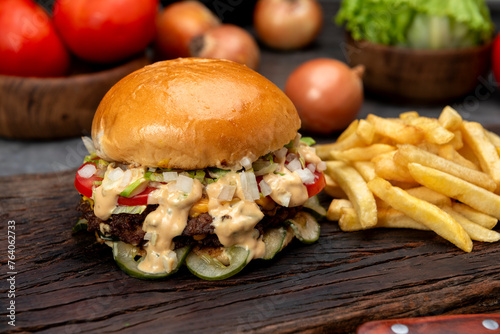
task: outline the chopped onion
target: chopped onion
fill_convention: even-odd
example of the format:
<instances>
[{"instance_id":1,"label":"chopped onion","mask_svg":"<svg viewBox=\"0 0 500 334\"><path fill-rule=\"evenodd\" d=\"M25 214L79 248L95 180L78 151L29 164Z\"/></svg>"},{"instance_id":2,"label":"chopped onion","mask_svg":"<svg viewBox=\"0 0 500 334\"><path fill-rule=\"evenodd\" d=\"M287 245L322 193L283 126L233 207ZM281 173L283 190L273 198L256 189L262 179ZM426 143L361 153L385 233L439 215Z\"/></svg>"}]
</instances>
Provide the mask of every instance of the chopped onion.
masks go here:
<instances>
[{"instance_id":1,"label":"chopped onion","mask_svg":"<svg viewBox=\"0 0 500 334\"><path fill-rule=\"evenodd\" d=\"M253 172L241 172L240 175L241 184L244 195L247 200L256 200L260 198L259 190L258 187L255 175Z\"/></svg>"},{"instance_id":2,"label":"chopped onion","mask_svg":"<svg viewBox=\"0 0 500 334\"><path fill-rule=\"evenodd\" d=\"M155 173L153 172L156 172L156 167L150 167L149 166L148 171Z\"/></svg>"},{"instance_id":3,"label":"chopped onion","mask_svg":"<svg viewBox=\"0 0 500 334\"><path fill-rule=\"evenodd\" d=\"M299 169L295 171L299 176L304 184L310 184L314 183L315 179L315 176L309 169L305 168L307 169Z\"/></svg>"},{"instance_id":4,"label":"chopped onion","mask_svg":"<svg viewBox=\"0 0 500 334\"><path fill-rule=\"evenodd\" d=\"M230 201L232 200L236 190L236 186L226 184L222 186L218 196L217 198L222 201Z\"/></svg>"},{"instance_id":5,"label":"chopped onion","mask_svg":"<svg viewBox=\"0 0 500 334\"><path fill-rule=\"evenodd\" d=\"M286 156L286 161L288 162L292 161L299 158L298 157L295 153L291 153Z\"/></svg>"},{"instance_id":6,"label":"chopped onion","mask_svg":"<svg viewBox=\"0 0 500 334\"><path fill-rule=\"evenodd\" d=\"M287 192L283 194L279 199L281 203L280 204L285 207L288 207L291 199L292 194L289 192Z\"/></svg>"},{"instance_id":7,"label":"chopped onion","mask_svg":"<svg viewBox=\"0 0 500 334\"><path fill-rule=\"evenodd\" d=\"M296 156L296 158L288 163L287 168L292 172L296 171L297 170L302 169L302 165L299 159Z\"/></svg>"},{"instance_id":8,"label":"chopped onion","mask_svg":"<svg viewBox=\"0 0 500 334\"><path fill-rule=\"evenodd\" d=\"M84 166L78 171L79 176L80 176L83 178L89 178L95 174L97 170L96 166L93 164L88 164Z\"/></svg>"},{"instance_id":9,"label":"chopped onion","mask_svg":"<svg viewBox=\"0 0 500 334\"><path fill-rule=\"evenodd\" d=\"M326 162L322 161L318 163L316 167L317 170L321 171L325 171L327 168Z\"/></svg>"},{"instance_id":10,"label":"chopped onion","mask_svg":"<svg viewBox=\"0 0 500 334\"><path fill-rule=\"evenodd\" d=\"M146 232L143 238L143 239L148 241L151 240L152 232Z\"/></svg>"},{"instance_id":11,"label":"chopped onion","mask_svg":"<svg viewBox=\"0 0 500 334\"><path fill-rule=\"evenodd\" d=\"M122 180L120 185L123 187L125 187L131 183L132 175L132 174L131 170L128 169L124 172Z\"/></svg>"},{"instance_id":12,"label":"chopped onion","mask_svg":"<svg viewBox=\"0 0 500 334\"><path fill-rule=\"evenodd\" d=\"M307 165L307 167L313 174L316 170L316 165L312 163L311 163Z\"/></svg>"},{"instance_id":13,"label":"chopped onion","mask_svg":"<svg viewBox=\"0 0 500 334\"><path fill-rule=\"evenodd\" d=\"M178 174L179 173L170 171L171 172L163 172L163 182L167 182L174 181L178 178Z\"/></svg>"},{"instance_id":14,"label":"chopped onion","mask_svg":"<svg viewBox=\"0 0 500 334\"><path fill-rule=\"evenodd\" d=\"M96 149L93 142L91 138L87 136L85 136L81 138L85 147L90 154L92 154L96 153Z\"/></svg>"},{"instance_id":15,"label":"chopped onion","mask_svg":"<svg viewBox=\"0 0 500 334\"><path fill-rule=\"evenodd\" d=\"M119 167L117 167L109 172L107 176L110 181L116 181L123 177L124 173L124 171Z\"/></svg>"},{"instance_id":16,"label":"chopped onion","mask_svg":"<svg viewBox=\"0 0 500 334\"><path fill-rule=\"evenodd\" d=\"M187 176L181 175L179 175L176 181L176 186L177 190L179 190L187 194L188 194L192 191L193 185L194 180L191 178Z\"/></svg>"},{"instance_id":17,"label":"chopped onion","mask_svg":"<svg viewBox=\"0 0 500 334\"><path fill-rule=\"evenodd\" d=\"M281 160L282 159L285 157L288 151L289 150L285 147L282 148L278 150L274 153L277 158Z\"/></svg>"},{"instance_id":18,"label":"chopped onion","mask_svg":"<svg viewBox=\"0 0 500 334\"><path fill-rule=\"evenodd\" d=\"M249 157L245 157L241 159L240 164L246 169L244 170L248 170L252 169L252 162Z\"/></svg>"},{"instance_id":19,"label":"chopped onion","mask_svg":"<svg viewBox=\"0 0 500 334\"><path fill-rule=\"evenodd\" d=\"M272 189L271 188L268 184L268 183L263 180L262 179L259 183L259 185L261 192L263 196L267 196L271 194L272 193Z\"/></svg>"}]
</instances>

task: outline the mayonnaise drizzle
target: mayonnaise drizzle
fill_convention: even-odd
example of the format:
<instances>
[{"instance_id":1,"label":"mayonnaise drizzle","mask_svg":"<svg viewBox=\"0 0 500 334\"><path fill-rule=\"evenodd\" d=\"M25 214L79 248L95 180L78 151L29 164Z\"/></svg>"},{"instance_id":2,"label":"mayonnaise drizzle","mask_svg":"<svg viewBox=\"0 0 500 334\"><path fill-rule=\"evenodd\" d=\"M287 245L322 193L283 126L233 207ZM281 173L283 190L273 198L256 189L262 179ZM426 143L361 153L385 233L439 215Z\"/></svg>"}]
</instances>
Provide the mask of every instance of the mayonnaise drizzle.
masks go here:
<instances>
[{"instance_id":1,"label":"mayonnaise drizzle","mask_svg":"<svg viewBox=\"0 0 500 334\"><path fill-rule=\"evenodd\" d=\"M109 219L114 209L116 208L119 195L126 187L138 179L143 178L146 170L146 167L130 168L122 173L120 177L116 179L112 179L109 177L112 172L118 170L120 167L115 168L113 164L110 164L107 169L101 185L96 188L93 194L94 203L94 214L103 221ZM144 189L148 182L145 182L143 186Z\"/></svg>"},{"instance_id":2,"label":"mayonnaise drizzle","mask_svg":"<svg viewBox=\"0 0 500 334\"><path fill-rule=\"evenodd\" d=\"M284 157L278 161L280 168L278 173L272 173L264 175L263 179L270 187L272 191L270 197L277 203L282 206L289 207L301 206L308 198L307 190L298 174L290 172L284 165L285 157Z\"/></svg>"},{"instance_id":3,"label":"mayonnaise drizzle","mask_svg":"<svg viewBox=\"0 0 500 334\"><path fill-rule=\"evenodd\" d=\"M258 205L253 201L245 198L240 179L241 174L233 171L226 174L215 182L204 187L199 180L194 179L192 190L187 194L176 187L176 181L160 184L158 189L149 194L148 205L158 204L158 208L146 217L142 228L151 238L145 246L146 254L145 259L138 264L140 270L150 273L160 273L172 271L176 266L178 260L174 251L174 237L181 235L187 224L191 207L200 200L205 191L209 198L208 212L213 218L213 225L217 236L222 245L226 247L237 245L244 247L250 251L249 261L254 258L261 258L265 251L265 245L255 226L264 216ZM146 171L145 167L130 167L118 178L109 176L116 168L114 164L110 164L107 169L101 185L94 190L94 212L97 217L103 220L108 220L116 207L119 195L127 186L139 178L143 178ZM279 158L275 157L275 161L281 166L277 172L262 176L264 180L272 190L270 197L278 204L287 207L300 206L308 199L307 190L299 176L286 168L285 163L286 157ZM306 145L298 144L298 152L306 162L317 164L321 162L314 150ZM228 185L235 188L232 200L227 200L232 194L220 196L222 188Z\"/></svg>"},{"instance_id":4,"label":"mayonnaise drizzle","mask_svg":"<svg viewBox=\"0 0 500 334\"><path fill-rule=\"evenodd\" d=\"M178 262L174 248L173 238L182 234L187 222L190 208L202 197L202 192L203 186L199 180L194 179L193 186L191 192L186 193L176 188L176 181L170 182L161 186L149 195L148 204L159 204L158 208L147 216L143 225L143 230L147 233L156 234L154 243L150 241L145 247L147 254L144 259L139 263L138 268L144 272L153 273L171 272Z\"/></svg>"},{"instance_id":5,"label":"mayonnaise drizzle","mask_svg":"<svg viewBox=\"0 0 500 334\"><path fill-rule=\"evenodd\" d=\"M240 174L234 172L230 172L216 182L207 186L207 193L209 198L208 211L211 216L214 217L212 224L215 228L215 232L221 244L227 247L235 245L239 245L244 247L250 251L249 261L253 258L259 258L263 256L265 251L265 245L254 226L265 216L254 201L246 200L241 185ZM236 186L235 194L232 201L219 201L218 199L221 189L226 184Z\"/></svg>"}]
</instances>

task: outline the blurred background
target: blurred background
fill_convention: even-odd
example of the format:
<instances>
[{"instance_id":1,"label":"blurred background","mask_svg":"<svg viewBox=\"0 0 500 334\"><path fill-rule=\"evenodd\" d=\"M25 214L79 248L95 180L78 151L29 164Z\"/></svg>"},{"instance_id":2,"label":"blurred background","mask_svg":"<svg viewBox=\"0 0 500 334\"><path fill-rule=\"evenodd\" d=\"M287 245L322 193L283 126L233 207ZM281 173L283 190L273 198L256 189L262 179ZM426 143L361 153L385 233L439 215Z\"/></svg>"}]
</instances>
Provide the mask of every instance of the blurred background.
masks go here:
<instances>
[{"instance_id":1,"label":"blurred background","mask_svg":"<svg viewBox=\"0 0 500 334\"><path fill-rule=\"evenodd\" d=\"M445 105L451 105L466 119L480 122L494 130L500 127L500 96L495 75L495 65L500 59L495 50L495 39L500 23L500 1L453 0L437 2L436 8L392 8L387 0L381 13L363 11L371 0L350 1L350 8L339 0L260 0L268 4L257 4L257 0L204 0L197 3L210 12L205 14L199 7L188 9L176 8L180 1L140 1L140 8L116 9L112 0L101 0L101 7L88 5L83 0L63 1L41 0L36 3L48 13L45 19L34 9L25 9L27 0L3 0L0 5L0 40L14 47L10 53L0 47L0 107L0 176L30 173L50 173L76 169L87 152L80 137L88 136L93 113L104 93L120 78L152 61L188 56L218 57L238 60L262 74L286 92L298 108L303 122L302 132L312 136L319 142L333 141L352 119L366 117L370 112L388 118L410 110L417 110L421 115L436 117ZM29 38L31 43L42 25L51 25L61 42L52 41L41 48L23 51L24 44ZM20 40L14 30L7 34L5 29L16 29L10 12L14 8L23 15L32 15L32 24L16 25L24 35ZM106 23L106 15L117 17L127 26L120 28L121 36ZM49 70L51 65L45 56L54 55L57 48L62 48L53 73L40 73L40 69ZM321 101L306 99L308 89L324 90ZM147 8L146 2L151 2L153 10ZM113 42L105 41L108 34ZM22 72L15 72L18 65Z\"/></svg>"}]
</instances>

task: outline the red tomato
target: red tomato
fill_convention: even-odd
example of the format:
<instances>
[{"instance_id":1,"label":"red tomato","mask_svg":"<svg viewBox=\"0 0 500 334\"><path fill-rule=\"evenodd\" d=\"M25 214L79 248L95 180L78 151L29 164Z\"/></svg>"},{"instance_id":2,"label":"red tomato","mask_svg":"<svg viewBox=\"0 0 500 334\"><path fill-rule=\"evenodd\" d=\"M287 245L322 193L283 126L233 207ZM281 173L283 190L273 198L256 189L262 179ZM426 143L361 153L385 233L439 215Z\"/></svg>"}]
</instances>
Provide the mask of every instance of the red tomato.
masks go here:
<instances>
[{"instance_id":1,"label":"red tomato","mask_svg":"<svg viewBox=\"0 0 500 334\"><path fill-rule=\"evenodd\" d=\"M23 76L48 77L61 76L65 75L69 69L70 57L51 22L49 16L41 7L30 0L0 0L0 74Z\"/></svg>"},{"instance_id":2,"label":"red tomato","mask_svg":"<svg viewBox=\"0 0 500 334\"><path fill-rule=\"evenodd\" d=\"M494 75L497 82L500 82L500 34L498 34L495 39L493 44L492 55L492 70Z\"/></svg>"},{"instance_id":3,"label":"red tomato","mask_svg":"<svg viewBox=\"0 0 500 334\"><path fill-rule=\"evenodd\" d=\"M102 181L103 178L96 176L92 176L89 178L84 178L80 176L77 171L75 178L75 187L79 193L89 198L92 198L92 188L95 181ZM148 196L155 188L151 187L147 187L143 192L132 197L128 198L120 196L119 195L118 202L119 205L131 206L142 205L147 205ZM84 166L92 163L90 162L81 165L80 169Z\"/></svg>"},{"instance_id":4,"label":"red tomato","mask_svg":"<svg viewBox=\"0 0 500 334\"><path fill-rule=\"evenodd\" d=\"M140 52L145 49L155 36L155 20L159 5L158 0L70 0L56 0L53 11L53 20L63 39L73 53L84 60L101 63L111 63L123 60Z\"/></svg>"},{"instance_id":5,"label":"red tomato","mask_svg":"<svg viewBox=\"0 0 500 334\"><path fill-rule=\"evenodd\" d=\"M315 177L315 182L311 184L305 185L307 189L308 193L308 196L311 197L317 195L326 185L326 180L324 174L320 172L317 171L314 173Z\"/></svg>"}]
</instances>

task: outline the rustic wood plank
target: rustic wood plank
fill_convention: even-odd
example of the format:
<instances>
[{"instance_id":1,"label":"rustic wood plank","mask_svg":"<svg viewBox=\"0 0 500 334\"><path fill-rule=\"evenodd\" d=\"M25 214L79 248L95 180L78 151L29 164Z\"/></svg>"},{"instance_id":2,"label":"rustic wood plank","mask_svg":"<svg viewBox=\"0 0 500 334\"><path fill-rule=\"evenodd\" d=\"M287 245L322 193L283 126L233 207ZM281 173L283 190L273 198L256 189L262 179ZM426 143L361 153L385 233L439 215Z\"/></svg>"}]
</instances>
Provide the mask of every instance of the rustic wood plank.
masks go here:
<instances>
[{"instance_id":1,"label":"rustic wood plank","mask_svg":"<svg viewBox=\"0 0 500 334\"><path fill-rule=\"evenodd\" d=\"M0 243L5 253L7 220L16 220L16 328L8 326L5 318L0 324L0 331L6 330L74 333L82 331L129 332L161 330L167 329L171 332L201 331L218 332L291 332L298 331L344 333L353 332L360 324L370 320L443 314L500 312L500 265L497 259L500 252L498 245L475 243L473 253L465 254L431 232L394 230L345 233L340 231L336 223L323 222L321 238L318 243L308 246L295 242L284 252L272 261L254 261L237 276L221 282L205 282L193 276L184 268L174 278L151 282L130 278L115 265L109 248L99 244L87 233L72 235L71 229L77 218L75 207L80 198L72 186L74 171L56 174L5 177L0 179L3 191L0 197ZM7 280L6 255L1 257L3 283ZM7 288L2 285L2 300L6 300Z\"/></svg>"}]
</instances>

